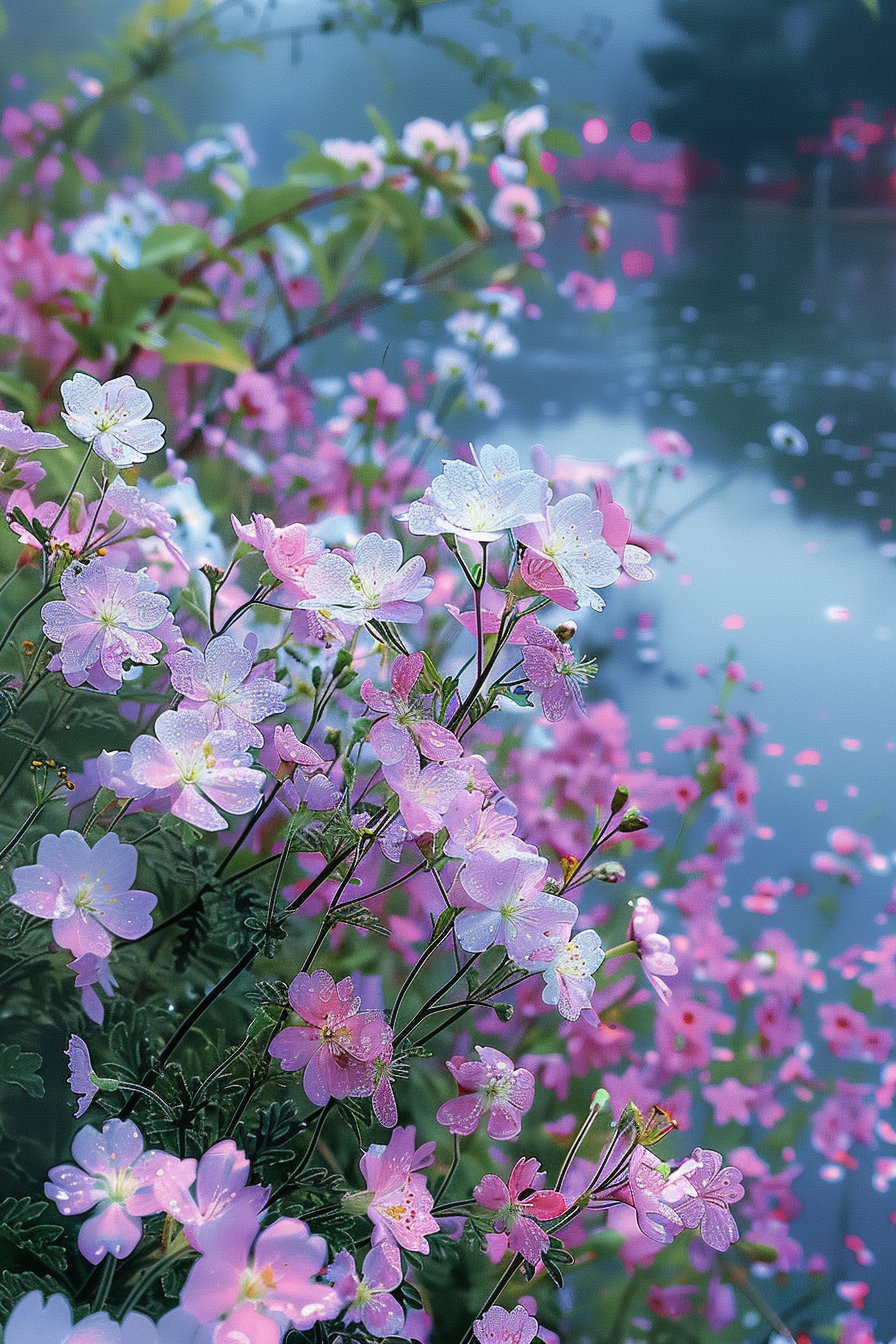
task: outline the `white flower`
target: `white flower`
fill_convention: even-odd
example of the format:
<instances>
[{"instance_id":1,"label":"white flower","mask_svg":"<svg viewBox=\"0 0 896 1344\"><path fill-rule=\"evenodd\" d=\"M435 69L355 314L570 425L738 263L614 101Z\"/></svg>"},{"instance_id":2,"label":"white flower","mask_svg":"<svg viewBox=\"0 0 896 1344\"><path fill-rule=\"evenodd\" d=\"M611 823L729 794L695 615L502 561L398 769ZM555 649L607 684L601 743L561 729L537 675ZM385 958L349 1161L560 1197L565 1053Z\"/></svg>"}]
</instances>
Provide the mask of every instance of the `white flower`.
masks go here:
<instances>
[{"instance_id":1,"label":"white flower","mask_svg":"<svg viewBox=\"0 0 896 1344\"><path fill-rule=\"evenodd\" d=\"M616 552L609 547L602 537L603 516L592 504L590 497L584 494L574 494L547 508L544 520L517 530L518 540L553 563L580 603L601 611L606 604L595 590L612 584L620 575L620 561Z\"/></svg>"},{"instance_id":2,"label":"white flower","mask_svg":"<svg viewBox=\"0 0 896 1344\"><path fill-rule=\"evenodd\" d=\"M548 961L541 968L545 984L542 997L544 1002L557 1006L562 1016L568 1020L576 1020L589 1005L595 986L593 973L603 962L605 954L600 937L595 930L587 929L568 941L561 941L541 952L537 951L530 957L530 961Z\"/></svg>"},{"instance_id":3,"label":"white flower","mask_svg":"<svg viewBox=\"0 0 896 1344\"><path fill-rule=\"evenodd\" d=\"M513 111L505 117L503 125L503 135L505 147L509 154L517 155L523 138L529 135L540 135L547 129L548 121L546 107L537 105L521 111Z\"/></svg>"},{"instance_id":4,"label":"white flower","mask_svg":"<svg viewBox=\"0 0 896 1344\"><path fill-rule=\"evenodd\" d=\"M413 557L405 563L400 542L392 538L384 539L376 532L360 537L354 551L354 563L332 552L325 553L304 574L302 584L309 596L296 604L298 608L317 612L326 619L338 620L350 626L360 626L374 619L408 624L421 619L423 612L418 603L427 597L435 582L425 575L425 561L421 555Z\"/></svg>"},{"instance_id":5,"label":"white flower","mask_svg":"<svg viewBox=\"0 0 896 1344\"><path fill-rule=\"evenodd\" d=\"M151 398L145 390L138 388L130 376L119 377L101 385L95 378L82 373L76 373L73 379L63 383L61 390L64 404L63 419L72 433L90 444L100 457L121 468L144 462L147 455L162 448L164 443L164 427L160 421L146 418L152 407Z\"/></svg>"},{"instance_id":6,"label":"white flower","mask_svg":"<svg viewBox=\"0 0 896 1344\"><path fill-rule=\"evenodd\" d=\"M549 488L547 482L530 469L522 470L515 450L507 445L484 445L473 464L456 460L443 462L443 473L434 479L421 500L410 505L406 518L409 530L416 535L433 535L449 533L469 541L488 542L498 540L508 529L544 520Z\"/></svg>"},{"instance_id":7,"label":"white flower","mask_svg":"<svg viewBox=\"0 0 896 1344\"><path fill-rule=\"evenodd\" d=\"M487 313L461 310L446 321L445 325L459 345L465 348L479 348L496 358L508 358L516 354L519 348L517 340L503 321L491 318Z\"/></svg>"}]
</instances>

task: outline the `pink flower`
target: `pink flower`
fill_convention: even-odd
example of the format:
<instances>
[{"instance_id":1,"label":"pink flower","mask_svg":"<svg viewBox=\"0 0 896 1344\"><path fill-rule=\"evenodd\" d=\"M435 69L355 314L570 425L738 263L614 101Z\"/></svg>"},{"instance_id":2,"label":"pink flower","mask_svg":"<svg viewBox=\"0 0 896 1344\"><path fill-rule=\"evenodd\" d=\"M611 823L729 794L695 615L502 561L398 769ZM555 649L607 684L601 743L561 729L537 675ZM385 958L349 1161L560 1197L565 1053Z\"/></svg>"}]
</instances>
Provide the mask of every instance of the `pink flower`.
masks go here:
<instances>
[{"instance_id":1,"label":"pink flower","mask_svg":"<svg viewBox=\"0 0 896 1344\"><path fill-rule=\"evenodd\" d=\"M376 1228L373 1235L375 1244L393 1243L412 1251L428 1254L427 1236L439 1230L437 1221L430 1215L434 1200L427 1189L425 1177L417 1173L432 1163L435 1147L432 1141L415 1149L415 1126L395 1128L388 1145L371 1145L360 1159L360 1167L370 1196L367 1213Z\"/></svg>"},{"instance_id":2,"label":"pink flower","mask_svg":"<svg viewBox=\"0 0 896 1344\"><path fill-rule=\"evenodd\" d=\"M646 975L662 1002L667 1003L671 1000L671 991L664 978L677 974L678 968L668 939L657 932L661 920L647 897L639 897L635 904L628 931L628 939L637 943L637 954L641 959Z\"/></svg>"},{"instance_id":3,"label":"pink flower","mask_svg":"<svg viewBox=\"0 0 896 1344\"><path fill-rule=\"evenodd\" d=\"M449 806L466 785L467 777L459 770L443 764L433 763L421 769L416 752L411 752L393 765L385 765L383 770L386 780L398 795L402 817L411 835L436 834L442 829L444 816Z\"/></svg>"},{"instance_id":4,"label":"pink flower","mask_svg":"<svg viewBox=\"0 0 896 1344\"><path fill-rule=\"evenodd\" d=\"M736 1223L727 1206L742 1199L744 1194L741 1172L735 1167L722 1167L722 1156L714 1151L696 1148L686 1166L688 1180L696 1192L693 1196L686 1196L676 1204L676 1211L684 1226L699 1229L703 1242L721 1253L740 1237Z\"/></svg>"},{"instance_id":5,"label":"pink flower","mask_svg":"<svg viewBox=\"0 0 896 1344\"><path fill-rule=\"evenodd\" d=\"M76 342L58 319L75 315L75 308L66 291L91 290L95 273L93 263L71 253L59 255L53 251L53 230L48 223L38 222L28 237L19 229L14 229L0 241L0 333L10 336L27 349L30 355L53 368L64 366L75 352Z\"/></svg>"},{"instance_id":6,"label":"pink flower","mask_svg":"<svg viewBox=\"0 0 896 1344\"><path fill-rule=\"evenodd\" d=\"M211 730L226 730L236 733L245 746L262 746L264 737L254 724L282 710L288 688L257 670L253 676L253 656L249 650L227 634L211 639L203 654L193 647L185 647L168 658L173 688L183 696L186 707L201 709Z\"/></svg>"},{"instance_id":7,"label":"pink flower","mask_svg":"<svg viewBox=\"0 0 896 1344\"><path fill-rule=\"evenodd\" d=\"M577 907L571 902L543 891L547 870L547 861L527 847L510 856L497 858L485 851L474 852L461 872L460 881L470 900L470 908L462 910L455 924L458 941L465 950L479 952L495 944L504 946L512 959L521 965L527 964L532 952L543 948L550 939L570 930L578 914Z\"/></svg>"},{"instance_id":8,"label":"pink flower","mask_svg":"<svg viewBox=\"0 0 896 1344\"><path fill-rule=\"evenodd\" d=\"M395 765L416 748L430 761L444 762L457 759L464 753L461 744L450 730L427 717L420 696L412 697L412 693L423 669L423 654L417 651L410 655L400 655L394 660L391 671L391 693L378 690L369 678L361 685L361 697L370 709L386 716L374 723L369 734L370 745L383 765Z\"/></svg>"},{"instance_id":9,"label":"pink flower","mask_svg":"<svg viewBox=\"0 0 896 1344\"><path fill-rule=\"evenodd\" d=\"M446 170L463 170L469 159L469 142L459 122L454 122L450 127L432 118L421 117L406 125L403 131L400 146L405 155L412 159L418 159L425 165Z\"/></svg>"},{"instance_id":10,"label":"pink flower","mask_svg":"<svg viewBox=\"0 0 896 1344\"><path fill-rule=\"evenodd\" d=\"M569 647L561 642L554 632L539 626L528 632L522 652L524 670L530 682L541 691L542 712L547 720L555 722L563 719L572 706L584 714L584 703L579 684L587 681L596 669L596 663L577 661Z\"/></svg>"},{"instance_id":11,"label":"pink flower","mask_svg":"<svg viewBox=\"0 0 896 1344\"><path fill-rule=\"evenodd\" d=\"M360 423L368 423L381 428L400 420L406 412L408 404L406 394L400 385L389 382L384 372L378 368L371 368L362 373L352 373L347 376L355 395L344 398L339 404L340 413Z\"/></svg>"},{"instance_id":12,"label":"pink flower","mask_svg":"<svg viewBox=\"0 0 896 1344\"><path fill-rule=\"evenodd\" d=\"M320 539L310 534L303 524L295 523L281 529L263 514L253 514L251 524L243 525L231 514L231 523L235 533L240 540L261 551L272 574L281 580L288 595L293 600L307 595L303 582L306 571L322 554L325 546Z\"/></svg>"},{"instance_id":13,"label":"pink flower","mask_svg":"<svg viewBox=\"0 0 896 1344\"><path fill-rule=\"evenodd\" d=\"M126 664L156 665L155 655L163 646L180 643L179 633L170 618L168 598L156 592L156 584L143 569L135 574L110 566L100 557L83 566L74 562L64 572L59 583L65 600L48 602L40 609L47 637L62 646L53 662L71 686L88 684L101 691L115 691L121 686ZM161 638L149 632L158 630Z\"/></svg>"},{"instance_id":14,"label":"pink flower","mask_svg":"<svg viewBox=\"0 0 896 1344\"><path fill-rule=\"evenodd\" d=\"M638 1227L643 1235L656 1242L669 1244L685 1224L676 1209L679 1202L695 1188L688 1183L686 1174L681 1172L670 1173L669 1169L650 1149L637 1145L631 1157L625 1183L610 1192L610 1198L630 1205L635 1211Z\"/></svg>"},{"instance_id":15,"label":"pink flower","mask_svg":"<svg viewBox=\"0 0 896 1344\"><path fill-rule=\"evenodd\" d=\"M516 1138L520 1134L522 1116L531 1108L534 1098L535 1078L526 1068L514 1068L513 1061L501 1052L490 1047L476 1046L479 1062L457 1056L447 1061L447 1068L457 1082L461 1095L443 1104L437 1112L436 1119L452 1133L466 1136L475 1132L483 1115L488 1114L487 1132L493 1139L504 1140Z\"/></svg>"},{"instance_id":16,"label":"pink flower","mask_svg":"<svg viewBox=\"0 0 896 1344\"><path fill-rule=\"evenodd\" d=\"M250 1166L248 1159L232 1140L222 1140L206 1151L197 1164L192 1158L182 1161L177 1168L168 1168L155 1179L154 1188L161 1208L180 1223L191 1246L201 1251L211 1234L222 1235L225 1226L232 1235L237 1225L249 1227L251 1240L270 1193L270 1186L248 1185ZM190 1190L195 1181L195 1196Z\"/></svg>"},{"instance_id":17,"label":"pink flower","mask_svg":"<svg viewBox=\"0 0 896 1344\"><path fill-rule=\"evenodd\" d=\"M112 949L111 933L120 938L137 939L152 929L151 912L157 900L151 893L133 889L138 857L136 847L122 843L114 832L102 836L92 848L78 831L66 830L59 835L45 834L38 845L37 863L13 870L15 891L9 902L38 917L52 920L52 934L55 942L80 956L89 952L105 958Z\"/></svg>"},{"instance_id":18,"label":"pink flower","mask_svg":"<svg viewBox=\"0 0 896 1344\"><path fill-rule=\"evenodd\" d=\"M677 1319L690 1313L692 1307L691 1298L699 1291L695 1285L673 1285L662 1287L651 1285L646 1298L647 1304L653 1312L662 1317L670 1319Z\"/></svg>"},{"instance_id":19,"label":"pink flower","mask_svg":"<svg viewBox=\"0 0 896 1344\"><path fill-rule=\"evenodd\" d=\"M520 224L538 220L541 214L541 206L537 193L530 187L520 184L511 184L501 188L493 200L489 213L493 221L502 227L511 230L516 230Z\"/></svg>"},{"instance_id":20,"label":"pink flower","mask_svg":"<svg viewBox=\"0 0 896 1344\"><path fill-rule=\"evenodd\" d=\"M274 729L274 747L285 766L287 776L291 766L293 771L284 784L279 797L289 806L295 808L303 805L313 811L327 811L336 807L340 796L339 791L326 774L328 763L316 750L298 739L292 727L277 725ZM282 767L278 777L283 778L284 771Z\"/></svg>"},{"instance_id":21,"label":"pink flower","mask_svg":"<svg viewBox=\"0 0 896 1344\"><path fill-rule=\"evenodd\" d=\"M280 1218L256 1235L256 1228L247 1224L233 1228L222 1221L217 1234L209 1233L202 1256L192 1267L181 1294L181 1306L203 1324L223 1323L214 1331L215 1340L243 1340L251 1344L280 1344L284 1322L306 1331L317 1321L334 1319L343 1303L335 1288L317 1281L326 1261L327 1247L323 1238L310 1234L307 1225L298 1219Z\"/></svg>"},{"instance_id":22,"label":"pink flower","mask_svg":"<svg viewBox=\"0 0 896 1344\"><path fill-rule=\"evenodd\" d=\"M539 1330L537 1319L528 1312L524 1306L518 1305L511 1312L495 1304L473 1324L473 1333L480 1344L531 1344Z\"/></svg>"},{"instance_id":23,"label":"pink flower","mask_svg":"<svg viewBox=\"0 0 896 1344\"><path fill-rule=\"evenodd\" d=\"M225 404L230 411L241 416L244 427L248 429L256 429L268 434L276 434L285 428L287 423L287 409L280 397L278 385L272 376L252 370L244 370L238 374L233 385L224 391L223 398Z\"/></svg>"},{"instance_id":24,"label":"pink flower","mask_svg":"<svg viewBox=\"0 0 896 1344\"><path fill-rule=\"evenodd\" d=\"M558 287L558 293L563 297L573 300L575 308L580 311L587 311L592 309L597 312L605 312L612 308L616 300L616 284L611 278L597 279L580 271L572 270Z\"/></svg>"},{"instance_id":25,"label":"pink flower","mask_svg":"<svg viewBox=\"0 0 896 1344\"><path fill-rule=\"evenodd\" d=\"M292 982L288 991L290 1004L304 1025L287 1027L275 1036L269 1048L270 1054L280 1060L284 1071L304 1070L303 1084L306 1095L316 1105L323 1105L331 1098L341 1099L350 1096L370 1096L375 1086L373 1063L391 1043L391 1031L380 1012L360 1011L361 1001L349 976L336 984L328 971L316 970L309 974L302 971Z\"/></svg>"},{"instance_id":26,"label":"pink flower","mask_svg":"<svg viewBox=\"0 0 896 1344\"><path fill-rule=\"evenodd\" d=\"M85 1042L79 1036L72 1034L65 1052L69 1062L69 1088L79 1100L75 1112L75 1118L80 1118L89 1107L98 1090L98 1086L92 1066L89 1050Z\"/></svg>"},{"instance_id":27,"label":"pink flower","mask_svg":"<svg viewBox=\"0 0 896 1344\"><path fill-rule=\"evenodd\" d=\"M474 1200L483 1207L498 1214L493 1224L496 1233L506 1235L509 1249L521 1255L531 1264L537 1264L549 1243L549 1235L539 1224L560 1217L566 1210L566 1199L558 1192L539 1189L545 1177L536 1158L523 1158L518 1161L512 1170L507 1185L498 1175L486 1174L473 1191Z\"/></svg>"},{"instance_id":28,"label":"pink flower","mask_svg":"<svg viewBox=\"0 0 896 1344\"><path fill-rule=\"evenodd\" d=\"M349 1304L343 1318L346 1324L360 1323L374 1337L400 1336L405 1322L405 1314L392 1292L403 1280L400 1251L392 1242L382 1242L371 1249L365 1257L359 1278L351 1254L345 1250L338 1254L326 1275L343 1298L349 1297Z\"/></svg>"},{"instance_id":29,"label":"pink flower","mask_svg":"<svg viewBox=\"0 0 896 1344\"><path fill-rule=\"evenodd\" d=\"M360 169L359 178L362 186L368 189L374 189L382 182L384 174L384 165L376 151L367 143L350 141L346 139L329 139L321 142L321 153L338 163L347 170L352 171Z\"/></svg>"},{"instance_id":30,"label":"pink flower","mask_svg":"<svg viewBox=\"0 0 896 1344\"><path fill-rule=\"evenodd\" d=\"M218 809L230 814L241 815L254 810L264 781L263 771L249 767L250 760L238 735L227 731L210 731L205 716L195 710L179 709L162 713L155 725L155 737L141 735L134 741L131 752L101 753L99 770L101 782L124 797L143 798L152 793L167 797L173 814L203 830L214 831L226 828L227 824Z\"/></svg>"},{"instance_id":31,"label":"pink flower","mask_svg":"<svg viewBox=\"0 0 896 1344\"><path fill-rule=\"evenodd\" d=\"M78 1215L95 1208L94 1214L79 1228L78 1249L93 1264L99 1263L107 1253L120 1261L133 1251L142 1236L141 1218L161 1211L161 1206L154 1192L154 1181L160 1173L180 1169L179 1159L155 1149L144 1153L143 1137L133 1122L113 1119L105 1123L101 1134L91 1126L82 1127L72 1142L72 1155L79 1166L68 1164L52 1167L45 1188L46 1196L53 1200L63 1215Z\"/></svg>"},{"instance_id":32,"label":"pink flower","mask_svg":"<svg viewBox=\"0 0 896 1344\"><path fill-rule=\"evenodd\" d=\"M137 387L133 379L128 374L101 385L94 377L79 372L70 380L63 383L61 389L64 406L63 419L71 432L91 445L98 456L118 467L123 468L144 462L148 454L158 451L164 444L164 427L160 421L146 418L152 408L151 398L146 391Z\"/></svg>"}]
</instances>

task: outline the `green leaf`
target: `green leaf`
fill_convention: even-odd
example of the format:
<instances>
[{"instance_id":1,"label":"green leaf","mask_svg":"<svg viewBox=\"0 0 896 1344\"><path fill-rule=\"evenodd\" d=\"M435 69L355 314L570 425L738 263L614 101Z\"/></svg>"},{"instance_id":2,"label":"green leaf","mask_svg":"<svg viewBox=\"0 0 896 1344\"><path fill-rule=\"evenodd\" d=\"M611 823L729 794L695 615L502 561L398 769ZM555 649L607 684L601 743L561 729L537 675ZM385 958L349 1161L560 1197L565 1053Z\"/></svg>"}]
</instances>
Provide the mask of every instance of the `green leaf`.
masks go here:
<instances>
[{"instance_id":1,"label":"green leaf","mask_svg":"<svg viewBox=\"0 0 896 1344\"><path fill-rule=\"evenodd\" d=\"M0 1045L0 1080L21 1087L29 1096L40 1097L44 1096L44 1083L38 1072L43 1061L39 1054L23 1052L18 1045Z\"/></svg>"},{"instance_id":2,"label":"green leaf","mask_svg":"<svg viewBox=\"0 0 896 1344\"><path fill-rule=\"evenodd\" d=\"M241 232L267 224L276 222L296 210L311 194L308 185L303 182L286 182L273 187L249 189L244 195L236 222L236 231Z\"/></svg>"},{"instance_id":3,"label":"green leaf","mask_svg":"<svg viewBox=\"0 0 896 1344\"><path fill-rule=\"evenodd\" d=\"M208 364L234 373L238 373L252 368L252 360L241 343L224 323L198 314L190 314L189 319L182 319L168 335L160 351L165 362L177 364L196 363Z\"/></svg>"},{"instance_id":4,"label":"green leaf","mask_svg":"<svg viewBox=\"0 0 896 1344\"><path fill-rule=\"evenodd\" d=\"M148 317L154 316L155 303L177 290L177 281L160 269L153 267L126 269L117 265L111 265L108 269L106 282L98 310L96 326L131 327Z\"/></svg>"},{"instance_id":5,"label":"green leaf","mask_svg":"<svg viewBox=\"0 0 896 1344\"><path fill-rule=\"evenodd\" d=\"M563 154L575 157L581 157L582 149L578 137L566 129L551 127L544 131L540 137L543 148L558 154Z\"/></svg>"},{"instance_id":6,"label":"green leaf","mask_svg":"<svg viewBox=\"0 0 896 1344\"><path fill-rule=\"evenodd\" d=\"M143 266L155 266L170 260L183 257L194 251L207 250L213 245L206 231L188 224L182 223L170 225L159 225L143 241L141 251L141 262Z\"/></svg>"},{"instance_id":7,"label":"green leaf","mask_svg":"<svg viewBox=\"0 0 896 1344\"><path fill-rule=\"evenodd\" d=\"M3 372L0 375L0 395L13 399L23 409L28 420L36 419L39 411L39 401L37 392L31 383L11 373Z\"/></svg>"}]
</instances>

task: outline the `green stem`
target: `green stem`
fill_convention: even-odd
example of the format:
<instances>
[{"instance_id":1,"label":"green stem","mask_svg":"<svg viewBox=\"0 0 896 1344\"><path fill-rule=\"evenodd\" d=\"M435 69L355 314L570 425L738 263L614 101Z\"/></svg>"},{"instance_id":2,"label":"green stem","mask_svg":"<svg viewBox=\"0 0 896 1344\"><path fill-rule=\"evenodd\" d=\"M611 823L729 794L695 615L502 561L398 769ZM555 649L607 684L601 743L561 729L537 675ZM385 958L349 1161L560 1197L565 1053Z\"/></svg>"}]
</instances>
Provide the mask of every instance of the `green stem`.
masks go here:
<instances>
[{"instance_id":1,"label":"green stem","mask_svg":"<svg viewBox=\"0 0 896 1344\"><path fill-rule=\"evenodd\" d=\"M116 1260L112 1255L107 1253L92 1306L93 1313L101 1311L104 1307L108 1298L117 1264Z\"/></svg>"},{"instance_id":2,"label":"green stem","mask_svg":"<svg viewBox=\"0 0 896 1344\"><path fill-rule=\"evenodd\" d=\"M434 1207L439 1206L441 1200L444 1196L456 1172L459 1163L460 1151L460 1137L456 1132L453 1136L454 1144L453 1158L451 1164L436 1193L433 1201Z\"/></svg>"},{"instance_id":3,"label":"green stem","mask_svg":"<svg viewBox=\"0 0 896 1344\"><path fill-rule=\"evenodd\" d=\"M522 1256L516 1254L509 1265L475 1319L480 1319L495 1303L522 1263ZM472 1322L461 1340L461 1344L469 1344L473 1337L473 1326L476 1322Z\"/></svg>"},{"instance_id":4,"label":"green stem","mask_svg":"<svg viewBox=\"0 0 896 1344\"><path fill-rule=\"evenodd\" d=\"M403 1001L414 980L429 958L453 931L453 921L449 921L439 937L431 940L407 976L398 993L390 1017L390 1025L394 1027Z\"/></svg>"},{"instance_id":5,"label":"green stem","mask_svg":"<svg viewBox=\"0 0 896 1344\"><path fill-rule=\"evenodd\" d=\"M325 1123L334 1105L332 1097L321 1110L305 1153L298 1167L291 1178L295 1181L305 1170L311 1162Z\"/></svg>"}]
</instances>

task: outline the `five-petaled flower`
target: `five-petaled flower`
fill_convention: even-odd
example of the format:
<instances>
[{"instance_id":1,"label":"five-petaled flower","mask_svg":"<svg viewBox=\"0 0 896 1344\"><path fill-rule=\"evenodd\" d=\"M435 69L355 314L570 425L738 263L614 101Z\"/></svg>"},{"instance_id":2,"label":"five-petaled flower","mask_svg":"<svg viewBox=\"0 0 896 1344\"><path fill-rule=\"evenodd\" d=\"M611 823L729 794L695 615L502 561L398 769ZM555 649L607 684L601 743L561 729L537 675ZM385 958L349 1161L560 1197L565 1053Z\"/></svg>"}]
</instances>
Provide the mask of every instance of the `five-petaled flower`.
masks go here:
<instances>
[{"instance_id":1,"label":"five-petaled flower","mask_svg":"<svg viewBox=\"0 0 896 1344\"><path fill-rule=\"evenodd\" d=\"M413 698L413 691L423 669L423 653L416 652L409 655L397 655L391 670L391 692L380 691L369 678L361 685L361 695L368 708L384 716L375 722L369 732L370 745L383 765L397 764L412 751L418 751L430 761L443 762L458 759L464 751L454 733L428 716L419 698Z\"/></svg>"},{"instance_id":2,"label":"five-petaled flower","mask_svg":"<svg viewBox=\"0 0 896 1344\"><path fill-rule=\"evenodd\" d=\"M147 455L161 449L164 443L164 427L160 421L146 418L152 409L152 400L146 391L138 387L128 374L101 385L94 377L79 372L70 380L62 384L63 411L62 417L72 433L90 444L98 455L120 469L144 462Z\"/></svg>"},{"instance_id":3,"label":"five-petaled flower","mask_svg":"<svg viewBox=\"0 0 896 1344\"><path fill-rule=\"evenodd\" d=\"M534 1099L535 1079L530 1070L514 1067L513 1061L500 1051L489 1047L475 1046L479 1061L463 1059L460 1055L448 1060L446 1065L458 1085L461 1095L441 1105L435 1118L452 1133L465 1136L474 1133L483 1115L488 1114L487 1132L491 1138L503 1140L516 1138L520 1134L522 1117L531 1107Z\"/></svg>"},{"instance_id":4,"label":"five-petaled flower","mask_svg":"<svg viewBox=\"0 0 896 1344\"><path fill-rule=\"evenodd\" d=\"M69 686L91 685L96 690L112 692L119 689L130 665L156 665L156 654L164 644L175 647L182 642L170 616L168 598L156 591L156 584L143 569L134 574L110 565L98 556L86 565L72 564L61 575L60 586L64 600L45 603L41 610L45 635L62 646L49 668L61 670Z\"/></svg>"},{"instance_id":5,"label":"five-petaled flower","mask_svg":"<svg viewBox=\"0 0 896 1344\"><path fill-rule=\"evenodd\" d=\"M368 1196L360 1196L374 1225L373 1243L391 1242L412 1251L428 1254L427 1236L438 1231L438 1224L431 1214L433 1199L427 1188L425 1177L418 1173L433 1162L435 1143L431 1142L415 1147L415 1126L395 1128L388 1145L371 1145L360 1159L361 1172L365 1179ZM349 1201L360 1197L350 1196Z\"/></svg>"},{"instance_id":6,"label":"five-petaled flower","mask_svg":"<svg viewBox=\"0 0 896 1344\"><path fill-rule=\"evenodd\" d=\"M64 1215L76 1215L95 1210L79 1230L78 1249L93 1264L98 1264L108 1253L120 1261L134 1250L142 1235L142 1218L160 1211L162 1207L154 1190L155 1179L180 1167L179 1159L169 1154L154 1150L144 1151L143 1137L133 1122L113 1119L105 1123L101 1133L89 1125L79 1130L72 1142L72 1156L79 1165L65 1164L51 1168L44 1191Z\"/></svg>"},{"instance_id":7,"label":"five-petaled flower","mask_svg":"<svg viewBox=\"0 0 896 1344\"><path fill-rule=\"evenodd\" d=\"M67 830L58 835L43 835L38 847L36 864L16 868L12 874L15 890L9 901L37 917L52 920L52 936L57 944L78 954L92 953L104 959L112 949L111 934L124 939L138 939L152 928L151 912L157 901L153 894L133 888L138 858L136 847L121 842L115 832L102 836L92 848L78 831Z\"/></svg>"},{"instance_id":8,"label":"five-petaled flower","mask_svg":"<svg viewBox=\"0 0 896 1344\"><path fill-rule=\"evenodd\" d=\"M391 1043L391 1030L380 1012L363 1011L350 975L336 984L328 971L316 970L297 975L289 987L289 1002L304 1025L286 1027L275 1036L269 1047L271 1055L280 1060L284 1071L304 1070L303 1084L306 1095L316 1105L324 1105L329 1099L371 1095L376 1084L373 1062L384 1054Z\"/></svg>"},{"instance_id":9,"label":"five-petaled flower","mask_svg":"<svg viewBox=\"0 0 896 1344\"><path fill-rule=\"evenodd\" d=\"M393 538L384 538L376 533L369 533L359 539L354 549L353 562L329 550L304 571L302 584L308 596L296 603L298 608L315 612L326 619L338 621L351 628L357 628L373 620L400 623L412 623L421 619L423 612L419 605L430 593L434 581L425 575L426 564L423 556L414 556L405 563L400 542Z\"/></svg>"},{"instance_id":10,"label":"five-petaled flower","mask_svg":"<svg viewBox=\"0 0 896 1344\"><path fill-rule=\"evenodd\" d=\"M495 1233L506 1238L506 1244L512 1252L520 1254L530 1264L536 1265L551 1242L548 1233L540 1224L562 1216L567 1207L565 1197L558 1192L541 1189L545 1177L536 1158L522 1158L514 1165L507 1183L495 1174L487 1173L473 1191L474 1199L479 1205L498 1215L491 1223Z\"/></svg>"},{"instance_id":11,"label":"five-petaled flower","mask_svg":"<svg viewBox=\"0 0 896 1344\"><path fill-rule=\"evenodd\" d=\"M173 688L183 696L185 707L201 709L211 729L234 731L247 746L262 746L264 739L256 723L282 710L287 691L286 687L258 670L253 674L253 659L251 651L227 634L211 639L203 652L191 647L182 648L168 658Z\"/></svg>"}]
</instances>

